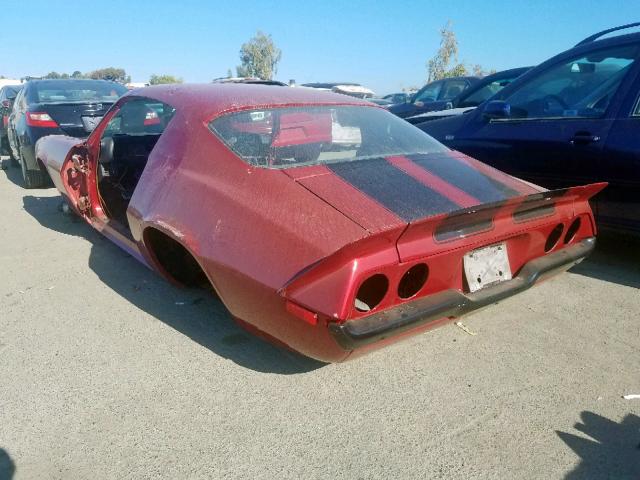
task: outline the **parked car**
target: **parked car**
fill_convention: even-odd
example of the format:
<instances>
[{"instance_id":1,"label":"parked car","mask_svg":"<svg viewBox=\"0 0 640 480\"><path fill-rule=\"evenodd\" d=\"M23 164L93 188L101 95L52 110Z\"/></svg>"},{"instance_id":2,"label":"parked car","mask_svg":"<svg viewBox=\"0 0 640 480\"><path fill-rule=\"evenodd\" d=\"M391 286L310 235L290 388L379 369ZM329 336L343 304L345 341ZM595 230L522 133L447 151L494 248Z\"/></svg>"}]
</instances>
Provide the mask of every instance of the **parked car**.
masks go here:
<instances>
[{"instance_id":1,"label":"parked car","mask_svg":"<svg viewBox=\"0 0 640 480\"><path fill-rule=\"evenodd\" d=\"M528 72L498 93L493 99L472 112L463 116L420 124L421 129L452 148L468 154L507 172L548 188L560 188L577 183L607 181L610 186L593 200L598 222L601 227L640 234L640 79L640 33L603 37L625 27L618 27L592 36L570 49L548 60Z\"/></svg>"},{"instance_id":2,"label":"parked car","mask_svg":"<svg viewBox=\"0 0 640 480\"><path fill-rule=\"evenodd\" d=\"M9 118L8 129L8 136L12 154L21 167L25 188L36 188L44 186L49 182L45 167L39 163L34 151L37 140L46 135L64 134L76 137L86 137L110 107L127 89L121 84L109 81L82 79L66 79L62 80L28 80L17 96Z\"/></svg>"},{"instance_id":3,"label":"parked car","mask_svg":"<svg viewBox=\"0 0 640 480\"><path fill-rule=\"evenodd\" d=\"M372 98L367 98L367 100L377 105L387 108L393 104L392 102L386 99L374 97Z\"/></svg>"},{"instance_id":4,"label":"parked car","mask_svg":"<svg viewBox=\"0 0 640 480\"><path fill-rule=\"evenodd\" d=\"M267 80L261 79L257 77L221 77L213 80L212 83L233 83L256 84L260 84L276 86L289 86L286 83L275 80Z\"/></svg>"},{"instance_id":5,"label":"parked car","mask_svg":"<svg viewBox=\"0 0 640 480\"><path fill-rule=\"evenodd\" d=\"M375 94L372 90L357 83L344 82L326 83L319 82L317 83L310 83L302 84L301 87L311 88L338 93L358 98L372 98Z\"/></svg>"},{"instance_id":6,"label":"parked car","mask_svg":"<svg viewBox=\"0 0 640 480\"><path fill-rule=\"evenodd\" d=\"M389 111L402 118L406 118L431 111L446 109L447 104L466 90L480 81L478 77L453 77L428 83L412 96L409 102L397 104L389 108Z\"/></svg>"},{"instance_id":7,"label":"parked car","mask_svg":"<svg viewBox=\"0 0 640 480\"><path fill-rule=\"evenodd\" d=\"M276 88L260 85L214 84L147 87L121 98L85 141L65 135L40 138L35 150L49 170L55 184L75 212L133 256L176 283L212 285L235 319L252 331L322 361L340 361L447 321L516 293L584 258L594 247L594 227L587 199L604 186L595 185L551 192L511 177L461 154L452 152L410 124L366 101L303 88ZM333 146L332 122L360 131L360 144L347 149ZM163 106L156 122L147 123L146 111L159 104Z\"/></svg>"},{"instance_id":8,"label":"parked car","mask_svg":"<svg viewBox=\"0 0 640 480\"><path fill-rule=\"evenodd\" d=\"M410 101L410 95L404 92L400 92L398 93L394 93L383 96L382 98L389 101L393 104L404 103Z\"/></svg>"},{"instance_id":9,"label":"parked car","mask_svg":"<svg viewBox=\"0 0 640 480\"><path fill-rule=\"evenodd\" d=\"M11 150L8 141L7 130L10 112L11 112L15 98L22 87L21 85L4 85L0 90L0 115L1 119L0 124L0 152L4 155L8 155L13 158L11 154Z\"/></svg>"},{"instance_id":10,"label":"parked car","mask_svg":"<svg viewBox=\"0 0 640 480\"><path fill-rule=\"evenodd\" d=\"M533 67L522 67L495 73L482 78L481 80L445 105L445 109L420 114L406 118L406 120L413 124L436 119L463 114L475 108L493 96L513 81Z\"/></svg>"}]
</instances>

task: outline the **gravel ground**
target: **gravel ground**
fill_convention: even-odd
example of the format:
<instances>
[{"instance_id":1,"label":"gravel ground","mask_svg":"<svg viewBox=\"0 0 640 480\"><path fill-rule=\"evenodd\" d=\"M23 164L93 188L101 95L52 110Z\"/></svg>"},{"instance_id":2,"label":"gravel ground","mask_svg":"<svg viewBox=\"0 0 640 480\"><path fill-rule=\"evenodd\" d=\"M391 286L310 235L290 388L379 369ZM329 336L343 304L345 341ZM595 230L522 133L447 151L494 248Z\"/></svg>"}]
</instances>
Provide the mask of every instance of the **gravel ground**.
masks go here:
<instances>
[{"instance_id":1,"label":"gravel ground","mask_svg":"<svg viewBox=\"0 0 640 480\"><path fill-rule=\"evenodd\" d=\"M346 364L326 365L272 347L237 328L218 301L203 291L175 289L82 223L60 214L55 190L22 190L18 168L0 172L0 301L0 478L148 478L357 479L361 478L640 479L640 400L623 400L622 394L640 393L640 242L618 237L601 237L596 254L568 273L463 320L475 336L451 324Z\"/></svg>"}]
</instances>

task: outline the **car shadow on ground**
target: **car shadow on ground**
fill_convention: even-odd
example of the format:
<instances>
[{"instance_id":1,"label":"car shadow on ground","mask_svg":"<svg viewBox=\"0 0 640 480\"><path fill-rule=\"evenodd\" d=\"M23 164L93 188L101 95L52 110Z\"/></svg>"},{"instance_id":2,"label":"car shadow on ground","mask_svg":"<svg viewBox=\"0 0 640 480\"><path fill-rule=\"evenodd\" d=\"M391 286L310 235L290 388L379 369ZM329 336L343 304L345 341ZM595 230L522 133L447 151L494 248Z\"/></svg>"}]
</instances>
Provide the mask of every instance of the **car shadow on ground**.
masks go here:
<instances>
[{"instance_id":1,"label":"car shadow on ground","mask_svg":"<svg viewBox=\"0 0 640 480\"><path fill-rule=\"evenodd\" d=\"M187 289L174 286L138 262L75 216L62 214L59 210L62 199L58 197L41 197L26 194L23 198L23 208L43 226L57 232L84 238L91 243L89 267L106 285L141 310L153 316L213 352L231 360L237 364L256 371L281 374L297 374L311 371L322 367L326 364L272 345L241 329L234 321L220 300L210 291L202 289Z\"/></svg>"},{"instance_id":2,"label":"car shadow on ground","mask_svg":"<svg viewBox=\"0 0 640 480\"><path fill-rule=\"evenodd\" d=\"M571 269L571 272L606 281L636 288L640 288L640 238L633 237L609 232L603 232L598 235L596 250L585 260Z\"/></svg>"},{"instance_id":3,"label":"car shadow on ground","mask_svg":"<svg viewBox=\"0 0 640 480\"><path fill-rule=\"evenodd\" d=\"M7 452L2 448L0 448L0 480L11 480L15 473L16 469L15 465L13 461Z\"/></svg>"},{"instance_id":4,"label":"car shadow on ground","mask_svg":"<svg viewBox=\"0 0 640 480\"><path fill-rule=\"evenodd\" d=\"M618 423L597 414L585 411L581 413L581 423L575 424L575 429L584 435L578 435L559 431L555 432L580 458L579 464L570 472L566 475L565 480L578 480L604 478L619 479L640 479L640 417L633 414L628 414Z\"/></svg>"},{"instance_id":5,"label":"car shadow on ground","mask_svg":"<svg viewBox=\"0 0 640 480\"><path fill-rule=\"evenodd\" d=\"M24 189L23 184L24 184L20 167L12 166L8 157L3 157L2 162L2 170L5 174L8 180L19 187Z\"/></svg>"}]
</instances>

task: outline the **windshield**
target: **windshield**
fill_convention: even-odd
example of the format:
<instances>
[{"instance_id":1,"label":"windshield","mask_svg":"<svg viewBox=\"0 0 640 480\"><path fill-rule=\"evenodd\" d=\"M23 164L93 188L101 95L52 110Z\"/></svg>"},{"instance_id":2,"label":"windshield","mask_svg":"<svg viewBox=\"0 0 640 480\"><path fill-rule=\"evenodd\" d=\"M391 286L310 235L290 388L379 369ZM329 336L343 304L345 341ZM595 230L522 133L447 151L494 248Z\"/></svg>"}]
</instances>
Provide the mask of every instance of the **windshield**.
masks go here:
<instances>
[{"instance_id":1,"label":"windshield","mask_svg":"<svg viewBox=\"0 0 640 480\"><path fill-rule=\"evenodd\" d=\"M457 106L462 108L465 107L476 107L496 94L519 76L520 75L512 75L514 76L497 79L476 90L465 98L462 99Z\"/></svg>"},{"instance_id":2,"label":"windshield","mask_svg":"<svg viewBox=\"0 0 640 480\"><path fill-rule=\"evenodd\" d=\"M334 163L384 157L422 153L444 152L448 149L417 128L383 109L363 106L315 106L311 107L279 108L237 112L221 116L210 123L209 128L234 152L247 163L255 166L269 168L285 168L309 165Z\"/></svg>"},{"instance_id":3,"label":"windshield","mask_svg":"<svg viewBox=\"0 0 640 480\"><path fill-rule=\"evenodd\" d=\"M48 103L87 102L97 101L104 102L114 102L122 95L127 92L126 87L114 82L109 82L86 80L77 81L48 81L39 83L35 86L37 101L39 103Z\"/></svg>"}]
</instances>

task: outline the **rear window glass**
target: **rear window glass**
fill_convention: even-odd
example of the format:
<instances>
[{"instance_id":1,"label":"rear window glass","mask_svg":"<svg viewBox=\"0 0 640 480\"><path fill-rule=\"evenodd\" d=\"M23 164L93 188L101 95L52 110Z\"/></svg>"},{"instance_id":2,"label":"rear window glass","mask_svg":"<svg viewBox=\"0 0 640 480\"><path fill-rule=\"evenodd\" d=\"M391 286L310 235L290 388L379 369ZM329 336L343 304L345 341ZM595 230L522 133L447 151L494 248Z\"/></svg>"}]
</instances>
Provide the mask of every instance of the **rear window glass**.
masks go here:
<instances>
[{"instance_id":1,"label":"rear window glass","mask_svg":"<svg viewBox=\"0 0 640 480\"><path fill-rule=\"evenodd\" d=\"M38 84L35 89L38 103L43 103L87 102L92 101L115 102L120 96L127 92L126 87L114 82L108 82L85 80L87 81L76 81L58 82L54 81Z\"/></svg>"},{"instance_id":2,"label":"rear window glass","mask_svg":"<svg viewBox=\"0 0 640 480\"><path fill-rule=\"evenodd\" d=\"M228 147L246 162L254 166L270 168L280 168L353 161L362 159L447 151L447 148L411 124L380 108L360 106L317 106L309 107L263 109L226 114L212 121L208 126Z\"/></svg>"},{"instance_id":3,"label":"rear window glass","mask_svg":"<svg viewBox=\"0 0 640 480\"><path fill-rule=\"evenodd\" d=\"M21 89L22 87L18 85L16 86L6 86L4 89L3 96L7 98L15 98Z\"/></svg>"}]
</instances>

